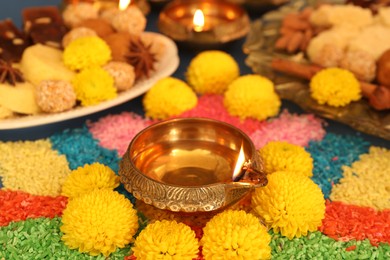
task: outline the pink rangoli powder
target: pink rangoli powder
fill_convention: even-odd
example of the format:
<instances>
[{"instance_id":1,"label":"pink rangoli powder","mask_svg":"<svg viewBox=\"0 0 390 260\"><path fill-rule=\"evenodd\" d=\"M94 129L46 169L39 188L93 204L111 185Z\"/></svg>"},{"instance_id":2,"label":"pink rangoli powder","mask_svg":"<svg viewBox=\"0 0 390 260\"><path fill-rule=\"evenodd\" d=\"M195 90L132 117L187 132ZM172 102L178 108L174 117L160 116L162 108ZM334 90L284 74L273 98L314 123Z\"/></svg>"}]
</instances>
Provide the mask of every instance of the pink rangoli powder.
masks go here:
<instances>
[{"instance_id":1,"label":"pink rangoli powder","mask_svg":"<svg viewBox=\"0 0 390 260\"><path fill-rule=\"evenodd\" d=\"M208 118L225 122L237 127L249 135L258 129L262 127L265 123L254 119L250 119L240 120L240 117L232 116L228 113L223 104L223 96L214 94L207 94L199 97L197 106L194 108L181 114L177 117L197 117Z\"/></svg>"},{"instance_id":2,"label":"pink rangoli powder","mask_svg":"<svg viewBox=\"0 0 390 260\"><path fill-rule=\"evenodd\" d=\"M316 117L312 114L302 114L304 115L291 114L285 109L279 116L279 117L268 121L266 125L258 129L253 133L250 136L255 145L258 150L270 141L283 141L302 146L307 146L311 140L319 141L325 136L324 121Z\"/></svg>"},{"instance_id":3,"label":"pink rangoli powder","mask_svg":"<svg viewBox=\"0 0 390 260\"><path fill-rule=\"evenodd\" d=\"M131 112L125 112L115 115L109 115L100 119L96 122L87 122L87 125L93 137L99 140L99 145L105 148L110 149L116 149L120 157L125 153L127 149L129 144L136 134L142 130L150 124L150 122L139 115Z\"/></svg>"}]
</instances>

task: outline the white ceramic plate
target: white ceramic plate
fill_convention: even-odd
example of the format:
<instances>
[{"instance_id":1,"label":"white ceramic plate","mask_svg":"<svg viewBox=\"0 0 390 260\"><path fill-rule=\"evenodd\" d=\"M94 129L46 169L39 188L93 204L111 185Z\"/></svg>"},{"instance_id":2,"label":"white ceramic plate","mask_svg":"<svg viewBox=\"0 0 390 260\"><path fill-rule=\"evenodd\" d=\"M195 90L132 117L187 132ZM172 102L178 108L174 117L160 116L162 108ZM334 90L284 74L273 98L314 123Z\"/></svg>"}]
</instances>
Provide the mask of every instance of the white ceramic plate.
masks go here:
<instances>
[{"instance_id":1,"label":"white ceramic plate","mask_svg":"<svg viewBox=\"0 0 390 260\"><path fill-rule=\"evenodd\" d=\"M160 34L151 32L145 32L146 35L154 38L158 42L164 44L165 50L161 55L158 62L155 66L155 70L152 74L151 77L145 80L139 81L130 89L119 93L117 97L114 99L103 102L93 106L83 107L76 107L73 109L65 112L49 114L41 114L0 120L0 130L24 128L29 127L43 125L62 121L87 115L107 109L126 102L141 95L151 88L155 82L162 78L169 76L176 71L179 64L178 50L176 44L170 39Z\"/></svg>"}]
</instances>

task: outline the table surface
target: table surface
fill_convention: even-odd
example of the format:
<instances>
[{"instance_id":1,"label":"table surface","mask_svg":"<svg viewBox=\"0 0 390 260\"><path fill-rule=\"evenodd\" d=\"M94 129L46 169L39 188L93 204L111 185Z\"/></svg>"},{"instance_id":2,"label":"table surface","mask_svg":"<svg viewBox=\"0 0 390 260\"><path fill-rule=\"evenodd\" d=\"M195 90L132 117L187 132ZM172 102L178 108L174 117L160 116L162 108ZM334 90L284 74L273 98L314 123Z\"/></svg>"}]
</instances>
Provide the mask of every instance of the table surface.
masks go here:
<instances>
[{"instance_id":1,"label":"table surface","mask_svg":"<svg viewBox=\"0 0 390 260\"><path fill-rule=\"evenodd\" d=\"M110 114L117 114L123 111L132 111L139 114L143 114L142 101L143 96L141 96L125 103L100 112L95 113L90 115L64 121L35 127L9 130L0 130L0 141L30 140L34 140L48 137L53 134L68 128L77 128L82 127L86 120L96 121L101 117ZM14 0L10 4L2 4L0 8L0 20L11 18L18 27L21 27L21 10L26 7L51 5L60 6L62 1L58 0ZM245 64L246 55L242 52L242 46L245 41L245 37L222 48L222 50L227 52L233 56L239 64L241 75L244 75L252 73L251 69ZM178 68L172 76L185 80L185 72L191 60L200 50L193 50L179 46L179 50L180 64ZM338 134L355 134L356 131L345 125L331 120L327 120L328 124L326 128L327 131ZM152 10L148 17L147 31L151 31L158 32L157 25L159 11L161 7L152 5ZM374 145L390 148L390 141L364 134L361 134L362 137L370 142ZM290 112L299 113L304 113L298 106L287 101L283 101L283 108L287 108ZM251 11L250 15L251 19L258 19L266 10L261 10Z\"/></svg>"}]
</instances>

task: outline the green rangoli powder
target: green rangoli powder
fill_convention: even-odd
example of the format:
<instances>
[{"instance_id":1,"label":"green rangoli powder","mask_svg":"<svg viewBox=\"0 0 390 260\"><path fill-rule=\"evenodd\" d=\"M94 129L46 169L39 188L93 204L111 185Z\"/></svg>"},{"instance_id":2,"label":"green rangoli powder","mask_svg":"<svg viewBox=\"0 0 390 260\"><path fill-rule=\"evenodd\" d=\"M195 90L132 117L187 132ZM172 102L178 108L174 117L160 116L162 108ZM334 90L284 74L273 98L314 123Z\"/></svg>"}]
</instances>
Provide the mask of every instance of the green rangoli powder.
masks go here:
<instances>
[{"instance_id":1,"label":"green rangoli powder","mask_svg":"<svg viewBox=\"0 0 390 260\"><path fill-rule=\"evenodd\" d=\"M61 241L62 233L60 230L61 220L60 218L55 218L51 219L47 218L39 218L37 219L29 219L25 221L15 222L10 223L8 226L0 228L0 259L4 259L8 260L15 259L28 260L35 259L76 260L92 259L111 260L123 260L126 255L129 255L130 248L128 246L113 253L107 258L102 255L94 257L69 248Z\"/></svg>"},{"instance_id":2,"label":"green rangoli powder","mask_svg":"<svg viewBox=\"0 0 390 260\"><path fill-rule=\"evenodd\" d=\"M272 259L284 260L285 259L350 259L390 259L390 245L386 243L382 243L377 247L372 246L368 239L361 241L351 240L353 241L345 242L337 241L324 235L317 231L318 232L309 233L307 236L299 238L295 238L291 240L278 234L271 233L272 239L270 244L271 248Z\"/></svg>"}]
</instances>

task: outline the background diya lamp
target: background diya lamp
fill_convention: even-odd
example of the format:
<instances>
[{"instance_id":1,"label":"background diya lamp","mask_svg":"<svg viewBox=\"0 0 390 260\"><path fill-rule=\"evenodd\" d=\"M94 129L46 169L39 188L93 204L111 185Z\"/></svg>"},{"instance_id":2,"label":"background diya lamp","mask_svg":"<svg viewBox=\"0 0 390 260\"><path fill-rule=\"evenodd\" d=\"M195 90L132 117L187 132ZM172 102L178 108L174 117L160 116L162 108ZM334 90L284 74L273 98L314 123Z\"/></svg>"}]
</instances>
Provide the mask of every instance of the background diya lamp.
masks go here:
<instances>
[{"instance_id":1,"label":"background diya lamp","mask_svg":"<svg viewBox=\"0 0 390 260\"><path fill-rule=\"evenodd\" d=\"M91 1L73 0L68 3L65 7L63 13L64 21L68 28L86 27L95 31L99 36L103 38L115 32L128 33L132 35L139 35L143 33L146 27L147 21L145 14L149 9L141 10L140 6L133 0L95 0Z\"/></svg>"},{"instance_id":2,"label":"background diya lamp","mask_svg":"<svg viewBox=\"0 0 390 260\"><path fill-rule=\"evenodd\" d=\"M101 12L110 9L115 9L118 11L122 11L131 6L135 6L139 8L142 12L145 15L149 13L150 11L150 7L149 3L145 0L64 0L66 6L68 4L73 4L75 5L82 2L93 3L96 8Z\"/></svg>"},{"instance_id":3,"label":"background diya lamp","mask_svg":"<svg viewBox=\"0 0 390 260\"><path fill-rule=\"evenodd\" d=\"M140 9L144 15L148 14L150 11L150 7L149 3L145 0L95 0L96 5L97 4L101 11L108 10L106 9L111 9L119 11L126 11L126 9L131 8L135 8L135 7Z\"/></svg>"},{"instance_id":4,"label":"background diya lamp","mask_svg":"<svg viewBox=\"0 0 390 260\"><path fill-rule=\"evenodd\" d=\"M200 118L183 118L164 121L150 126L139 133L131 142L120 164L119 174L126 189L138 199L157 208L191 213L196 212L207 212L217 210L233 204L241 199L253 189L267 184L266 176L262 172L262 165L258 154L253 144L247 135L232 125L215 120Z\"/></svg>"},{"instance_id":5,"label":"background diya lamp","mask_svg":"<svg viewBox=\"0 0 390 260\"><path fill-rule=\"evenodd\" d=\"M227 1L217 0L176 0L167 4L160 13L158 23L158 27L161 32L178 42L196 48L214 48L243 37L248 33L250 25L249 18L245 10L238 5Z\"/></svg>"}]
</instances>

